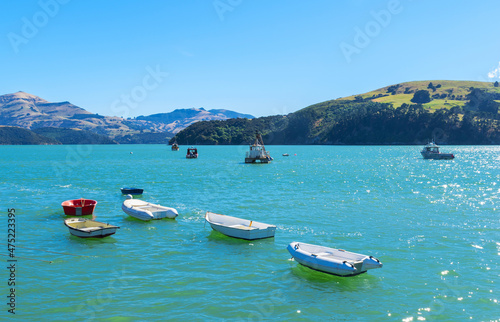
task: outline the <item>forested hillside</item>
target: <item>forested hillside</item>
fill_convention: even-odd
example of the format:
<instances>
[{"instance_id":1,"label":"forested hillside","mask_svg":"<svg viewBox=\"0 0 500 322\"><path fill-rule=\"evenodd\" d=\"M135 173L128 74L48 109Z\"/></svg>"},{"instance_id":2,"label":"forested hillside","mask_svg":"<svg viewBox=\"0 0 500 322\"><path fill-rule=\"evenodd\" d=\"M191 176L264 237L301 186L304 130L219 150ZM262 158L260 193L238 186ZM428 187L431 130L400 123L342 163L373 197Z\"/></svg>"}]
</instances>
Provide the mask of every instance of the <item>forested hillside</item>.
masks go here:
<instances>
[{"instance_id":1,"label":"forested hillside","mask_svg":"<svg viewBox=\"0 0 500 322\"><path fill-rule=\"evenodd\" d=\"M177 134L175 138L179 144L245 144L253 141L255 131L261 131L265 144L424 144L433 139L442 144L500 144L500 126L499 121L500 91L497 84L487 83L479 83L479 87L466 87L470 82L447 81L444 94L431 88L443 88L439 84L435 85L431 82L413 82L411 86L393 85L369 95L359 95L344 99L327 101L310 106L285 116L275 116L244 120L239 119L223 121L213 121L196 123ZM453 104L457 96L449 96L451 103L446 98L454 92L460 94L460 104ZM382 98L386 98L384 102L378 102Z\"/></svg>"}]
</instances>

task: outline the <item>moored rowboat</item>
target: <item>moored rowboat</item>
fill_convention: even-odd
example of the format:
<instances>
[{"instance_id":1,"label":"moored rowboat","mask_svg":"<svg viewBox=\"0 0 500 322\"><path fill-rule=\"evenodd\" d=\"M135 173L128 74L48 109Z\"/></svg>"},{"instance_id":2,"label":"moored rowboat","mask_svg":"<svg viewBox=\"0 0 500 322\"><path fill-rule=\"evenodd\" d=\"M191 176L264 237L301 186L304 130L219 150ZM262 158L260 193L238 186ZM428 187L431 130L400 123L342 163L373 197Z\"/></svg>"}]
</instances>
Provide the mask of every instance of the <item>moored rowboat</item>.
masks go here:
<instances>
[{"instance_id":1,"label":"moored rowboat","mask_svg":"<svg viewBox=\"0 0 500 322\"><path fill-rule=\"evenodd\" d=\"M129 215L135 218L142 220L147 221L155 219L160 219L167 218L174 219L179 215L176 209L159 205L136 199L133 199L132 195L127 195L128 199L123 202L122 206L122 210Z\"/></svg>"},{"instance_id":2,"label":"moored rowboat","mask_svg":"<svg viewBox=\"0 0 500 322\"><path fill-rule=\"evenodd\" d=\"M211 225L212 229L231 237L250 240L273 237L275 234L276 226L258 222L225 215L217 214L210 212L206 212L205 219Z\"/></svg>"},{"instance_id":3,"label":"moored rowboat","mask_svg":"<svg viewBox=\"0 0 500 322\"><path fill-rule=\"evenodd\" d=\"M288 245L287 249L295 260L301 264L315 270L339 276L351 276L358 275L365 272L370 269L380 268L384 265L379 260L372 256L364 255L350 252L340 249L336 249L317 245L295 242L293 242Z\"/></svg>"},{"instance_id":4,"label":"moored rowboat","mask_svg":"<svg viewBox=\"0 0 500 322\"><path fill-rule=\"evenodd\" d=\"M64 224L68 227L71 234L78 237L85 238L100 238L108 236L113 235L119 227L105 223L95 221L83 218L69 218L64 220Z\"/></svg>"},{"instance_id":5,"label":"moored rowboat","mask_svg":"<svg viewBox=\"0 0 500 322\"><path fill-rule=\"evenodd\" d=\"M121 190L122 194L129 195L127 194L134 195L139 195L143 194L143 189L131 187L122 187Z\"/></svg>"},{"instance_id":6,"label":"moored rowboat","mask_svg":"<svg viewBox=\"0 0 500 322\"><path fill-rule=\"evenodd\" d=\"M93 214L97 201L88 199L81 198L79 199L69 200L65 201L61 204L64 210L65 215L76 216L80 216L89 215Z\"/></svg>"}]
</instances>

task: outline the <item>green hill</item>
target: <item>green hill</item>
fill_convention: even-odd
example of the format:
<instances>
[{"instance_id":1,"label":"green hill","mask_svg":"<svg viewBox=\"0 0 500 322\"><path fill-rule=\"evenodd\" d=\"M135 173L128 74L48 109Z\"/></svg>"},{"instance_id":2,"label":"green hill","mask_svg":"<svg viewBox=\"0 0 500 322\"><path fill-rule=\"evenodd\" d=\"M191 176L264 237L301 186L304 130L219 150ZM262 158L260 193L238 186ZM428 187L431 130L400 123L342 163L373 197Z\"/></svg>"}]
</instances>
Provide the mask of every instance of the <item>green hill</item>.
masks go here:
<instances>
[{"instance_id":1,"label":"green hill","mask_svg":"<svg viewBox=\"0 0 500 322\"><path fill-rule=\"evenodd\" d=\"M55 140L63 144L118 144L112 140L107 136L98 134L88 131L76 129L61 128L47 127L35 129L32 131L38 134Z\"/></svg>"},{"instance_id":2,"label":"green hill","mask_svg":"<svg viewBox=\"0 0 500 322\"><path fill-rule=\"evenodd\" d=\"M255 129L262 133L265 144L424 144L433 137L440 144L500 144L500 118L498 113L500 97L500 90L491 83L460 81L421 81L392 85L368 93L315 104L285 116L275 116L244 120L211 121L195 123L177 134L175 138L179 144L247 144L253 141ZM423 91L428 100L424 103L418 103L416 91Z\"/></svg>"},{"instance_id":3,"label":"green hill","mask_svg":"<svg viewBox=\"0 0 500 322\"><path fill-rule=\"evenodd\" d=\"M431 102L423 104L424 109L434 111L440 108L444 108L448 109L454 106L464 106L466 102L466 98L471 88L475 88L482 89L488 92L500 94L500 87L495 87L493 83L488 82L468 81L433 80L435 81L418 81L408 82L387 86L367 93L341 98L347 100L356 100L356 98L368 99L375 102L386 103L392 104L395 108L400 107L403 103L412 104L411 99L417 90L428 90L433 98ZM429 88L430 83L434 86Z\"/></svg>"},{"instance_id":4,"label":"green hill","mask_svg":"<svg viewBox=\"0 0 500 322\"><path fill-rule=\"evenodd\" d=\"M17 127L5 126L0 126L0 145L51 145L62 144L56 140L35 133L29 130Z\"/></svg>"}]
</instances>

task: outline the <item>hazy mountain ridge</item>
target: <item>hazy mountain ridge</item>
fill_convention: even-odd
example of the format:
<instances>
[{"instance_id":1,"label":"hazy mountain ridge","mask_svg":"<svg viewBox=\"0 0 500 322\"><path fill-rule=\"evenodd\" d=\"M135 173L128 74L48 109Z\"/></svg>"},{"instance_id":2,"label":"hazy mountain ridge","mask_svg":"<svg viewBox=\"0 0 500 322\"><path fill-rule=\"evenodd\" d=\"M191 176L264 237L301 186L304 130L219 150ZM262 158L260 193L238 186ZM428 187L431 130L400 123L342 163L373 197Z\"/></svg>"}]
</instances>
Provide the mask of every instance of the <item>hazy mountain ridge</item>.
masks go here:
<instances>
[{"instance_id":1,"label":"hazy mountain ridge","mask_svg":"<svg viewBox=\"0 0 500 322\"><path fill-rule=\"evenodd\" d=\"M140 116L130 121L135 122L143 121L150 122L149 125L154 127L155 129L168 131L172 133L176 133L192 124L200 121L217 120L226 120L232 118L246 118L250 119L254 118L252 115L239 113L232 111L221 109L213 109L208 111L203 108L193 108L189 109L177 109L169 113L160 113L147 116Z\"/></svg>"},{"instance_id":2,"label":"hazy mountain ridge","mask_svg":"<svg viewBox=\"0 0 500 322\"><path fill-rule=\"evenodd\" d=\"M196 122L203 120L220 120L229 118L226 114L232 117L253 117L253 116L226 110L213 110L217 113L195 108L189 109L179 109L169 113L163 113L127 119L113 116L104 116L92 113L67 101L61 102L49 102L37 96L23 92L0 95L0 125L20 127L26 129L34 130L40 128L64 128L84 130L107 136L113 140L124 143L132 142L139 143L146 139L145 143L162 143L184 128ZM143 135L146 133L163 133L167 135ZM62 141L72 140L70 137ZM72 132L65 132L71 135ZM164 141L160 142L162 137Z\"/></svg>"}]
</instances>

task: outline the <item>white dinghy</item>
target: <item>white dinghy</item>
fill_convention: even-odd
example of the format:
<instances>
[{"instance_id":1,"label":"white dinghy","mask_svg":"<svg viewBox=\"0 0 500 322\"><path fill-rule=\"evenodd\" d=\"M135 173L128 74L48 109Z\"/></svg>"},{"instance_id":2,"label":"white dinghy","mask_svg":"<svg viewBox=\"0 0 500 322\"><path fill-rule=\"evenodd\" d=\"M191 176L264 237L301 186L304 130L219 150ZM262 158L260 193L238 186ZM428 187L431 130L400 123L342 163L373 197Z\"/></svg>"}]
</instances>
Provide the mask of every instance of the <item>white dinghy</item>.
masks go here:
<instances>
[{"instance_id":1,"label":"white dinghy","mask_svg":"<svg viewBox=\"0 0 500 322\"><path fill-rule=\"evenodd\" d=\"M372 256L365 255L349 252L344 250L309 244L296 242L293 242L288 245L287 249L295 260L301 264L315 270L339 276L352 276L364 273L370 269L380 268L384 265L379 260Z\"/></svg>"},{"instance_id":2,"label":"white dinghy","mask_svg":"<svg viewBox=\"0 0 500 322\"><path fill-rule=\"evenodd\" d=\"M64 224L68 227L71 234L78 237L85 238L100 238L109 236L114 234L119 227L105 223L95 221L94 218L92 220L84 218L70 218L64 220Z\"/></svg>"},{"instance_id":3,"label":"white dinghy","mask_svg":"<svg viewBox=\"0 0 500 322\"><path fill-rule=\"evenodd\" d=\"M217 214L210 212L206 212L205 219L211 225L212 229L231 237L250 240L274 237L276 228L276 226L258 222L225 215Z\"/></svg>"},{"instance_id":4,"label":"white dinghy","mask_svg":"<svg viewBox=\"0 0 500 322\"><path fill-rule=\"evenodd\" d=\"M131 195L127 195L128 199L123 202L122 206L122 210L129 215L135 218L142 220L147 221L155 219L160 219L167 218L174 219L179 215L176 209L159 205L154 204L133 198Z\"/></svg>"}]
</instances>

